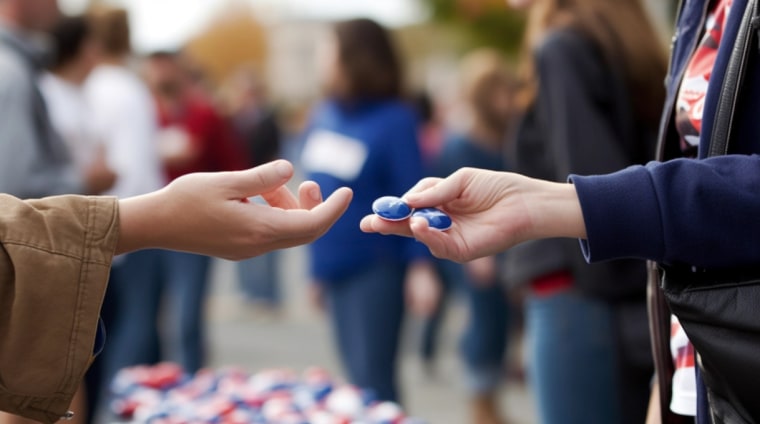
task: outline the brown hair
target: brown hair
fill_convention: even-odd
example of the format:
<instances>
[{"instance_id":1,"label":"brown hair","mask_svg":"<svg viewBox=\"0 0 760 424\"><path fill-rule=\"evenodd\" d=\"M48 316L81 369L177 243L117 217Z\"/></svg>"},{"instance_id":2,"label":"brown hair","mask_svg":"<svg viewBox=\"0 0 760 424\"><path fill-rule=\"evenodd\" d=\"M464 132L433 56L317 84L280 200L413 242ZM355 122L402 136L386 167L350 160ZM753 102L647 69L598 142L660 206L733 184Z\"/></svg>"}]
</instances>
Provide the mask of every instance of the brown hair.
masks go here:
<instances>
[{"instance_id":1,"label":"brown hair","mask_svg":"<svg viewBox=\"0 0 760 424\"><path fill-rule=\"evenodd\" d=\"M566 28L575 30L585 35L600 48L605 61L616 69L622 70L633 104L634 114L653 128L657 127L665 94L663 82L667 69L667 58L663 45L640 0L537 0L530 12L524 45L522 68L520 72L524 86L520 103L525 107L534 101L537 85L532 51L539 45L547 31Z\"/></svg>"},{"instance_id":2,"label":"brown hair","mask_svg":"<svg viewBox=\"0 0 760 424\"><path fill-rule=\"evenodd\" d=\"M119 56L131 53L130 31L128 13L125 9L102 6L98 6L89 11L93 27L93 31L95 36L102 47L104 53L108 56Z\"/></svg>"},{"instance_id":3,"label":"brown hair","mask_svg":"<svg viewBox=\"0 0 760 424\"><path fill-rule=\"evenodd\" d=\"M341 70L343 80L339 87L329 87L330 94L346 100L389 98L401 96L402 84L401 65L390 35L387 30L373 20L363 18L339 22L334 25L334 31L337 43L337 59Z\"/></svg>"},{"instance_id":4,"label":"brown hair","mask_svg":"<svg viewBox=\"0 0 760 424\"><path fill-rule=\"evenodd\" d=\"M480 48L469 53L462 59L460 67L460 81L464 99L478 118L493 127L507 127L508 116L502 116L494 108L493 101L495 94L502 92L512 97L513 91L516 85L515 78L511 69L497 50L489 48Z\"/></svg>"}]
</instances>

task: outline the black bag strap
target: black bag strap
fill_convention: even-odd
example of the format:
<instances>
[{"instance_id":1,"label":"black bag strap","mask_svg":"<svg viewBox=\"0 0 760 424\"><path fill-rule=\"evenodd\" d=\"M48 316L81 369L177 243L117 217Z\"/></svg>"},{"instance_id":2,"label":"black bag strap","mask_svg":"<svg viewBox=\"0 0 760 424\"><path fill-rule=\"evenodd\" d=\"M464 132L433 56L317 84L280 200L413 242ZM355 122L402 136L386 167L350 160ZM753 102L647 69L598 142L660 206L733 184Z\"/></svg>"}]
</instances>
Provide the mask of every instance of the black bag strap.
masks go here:
<instances>
[{"instance_id":1,"label":"black bag strap","mask_svg":"<svg viewBox=\"0 0 760 424\"><path fill-rule=\"evenodd\" d=\"M760 26L759 0L748 0L737 37L730 57L720 94L709 145L707 157L712 157L727 154L729 141L734 127L734 117L739 98L739 92L747 72L747 64L753 49L752 40L760 38L755 36ZM661 288L661 273L657 264L649 262L648 301L652 348L659 387L660 414L663 424L671 424L689 422L683 417L672 413L669 407L672 390L672 377L674 369L670 348L670 309Z\"/></svg>"},{"instance_id":2,"label":"black bag strap","mask_svg":"<svg viewBox=\"0 0 760 424\"><path fill-rule=\"evenodd\" d=\"M724 155L728 153L728 145L734 125L734 117L739 98L739 91L746 76L748 61L753 50L752 41L760 24L760 16L758 12L758 0L748 0L734 46L730 58L720 93L708 150L708 157Z\"/></svg>"}]
</instances>

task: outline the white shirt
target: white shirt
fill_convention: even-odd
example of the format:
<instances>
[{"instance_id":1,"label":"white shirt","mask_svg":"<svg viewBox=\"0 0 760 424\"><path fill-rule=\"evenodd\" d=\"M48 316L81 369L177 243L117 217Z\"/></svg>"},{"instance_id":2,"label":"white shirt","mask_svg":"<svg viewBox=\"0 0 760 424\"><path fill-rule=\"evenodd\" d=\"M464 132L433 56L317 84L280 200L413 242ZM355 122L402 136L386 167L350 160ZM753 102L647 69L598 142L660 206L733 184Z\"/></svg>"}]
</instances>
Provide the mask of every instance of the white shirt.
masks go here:
<instances>
[{"instance_id":1,"label":"white shirt","mask_svg":"<svg viewBox=\"0 0 760 424\"><path fill-rule=\"evenodd\" d=\"M671 411L678 414L688 416L695 416L697 403L694 350L683 328L675 315L671 315L671 352L674 359L675 371L672 380L672 395L670 407Z\"/></svg>"},{"instance_id":2,"label":"white shirt","mask_svg":"<svg viewBox=\"0 0 760 424\"><path fill-rule=\"evenodd\" d=\"M99 136L84 94L83 88L67 81L51 73L46 73L40 78L39 86L45 100L48 112L53 126L63 140L77 168L81 170L86 168L93 160L100 145Z\"/></svg>"},{"instance_id":3,"label":"white shirt","mask_svg":"<svg viewBox=\"0 0 760 424\"><path fill-rule=\"evenodd\" d=\"M93 113L93 117L107 150L107 161L118 177L114 187L104 194L123 198L147 193L163 187L166 183L159 159L156 141L157 131L157 116L153 100L145 84L132 72L126 68L112 65L100 65L92 72L85 85L85 94Z\"/></svg>"}]
</instances>

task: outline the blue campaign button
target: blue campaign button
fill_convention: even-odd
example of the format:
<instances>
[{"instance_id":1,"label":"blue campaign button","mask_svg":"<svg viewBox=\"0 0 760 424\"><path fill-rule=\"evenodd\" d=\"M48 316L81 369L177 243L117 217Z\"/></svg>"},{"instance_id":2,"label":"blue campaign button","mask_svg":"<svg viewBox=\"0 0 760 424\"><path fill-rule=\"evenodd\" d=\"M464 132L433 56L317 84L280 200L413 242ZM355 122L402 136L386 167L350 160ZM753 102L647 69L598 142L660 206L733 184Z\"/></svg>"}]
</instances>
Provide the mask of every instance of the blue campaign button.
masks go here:
<instances>
[{"instance_id":1,"label":"blue campaign button","mask_svg":"<svg viewBox=\"0 0 760 424\"><path fill-rule=\"evenodd\" d=\"M373 202L372 208L373 212L381 218L390 221L400 221L409 218L413 211L401 198L390 196L385 196L379 198Z\"/></svg>"},{"instance_id":2,"label":"blue campaign button","mask_svg":"<svg viewBox=\"0 0 760 424\"><path fill-rule=\"evenodd\" d=\"M451 228L452 224L452 220L446 213L436 208L423 208L415 211L411 216L425 218L431 228L442 231L445 231Z\"/></svg>"}]
</instances>

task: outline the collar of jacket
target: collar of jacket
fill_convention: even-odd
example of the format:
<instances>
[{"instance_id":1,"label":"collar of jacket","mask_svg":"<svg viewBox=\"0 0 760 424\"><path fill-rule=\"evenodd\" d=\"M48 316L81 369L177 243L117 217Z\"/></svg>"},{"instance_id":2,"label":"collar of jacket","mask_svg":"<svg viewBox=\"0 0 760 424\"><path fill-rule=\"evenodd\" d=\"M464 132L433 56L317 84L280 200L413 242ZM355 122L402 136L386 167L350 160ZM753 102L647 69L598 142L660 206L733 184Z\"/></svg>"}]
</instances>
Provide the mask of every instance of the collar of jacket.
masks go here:
<instances>
[{"instance_id":1,"label":"collar of jacket","mask_svg":"<svg viewBox=\"0 0 760 424\"><path fill-rule=\"evenodd\" d=\"M43 34L27 33L13 28L7 24L0 21L0 44L5 45L23 57L28 64L36 71L40 71L48 65L53 54L49 38Z\"/></svg>"}]
</instances>

